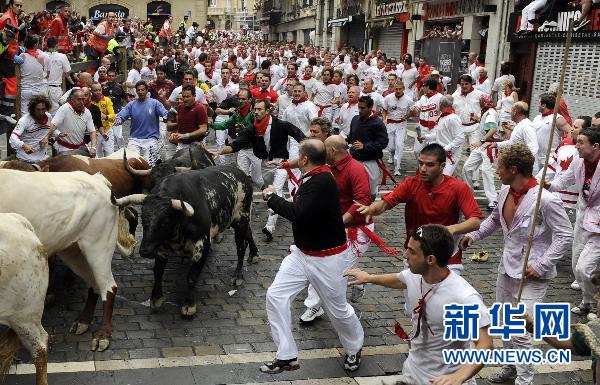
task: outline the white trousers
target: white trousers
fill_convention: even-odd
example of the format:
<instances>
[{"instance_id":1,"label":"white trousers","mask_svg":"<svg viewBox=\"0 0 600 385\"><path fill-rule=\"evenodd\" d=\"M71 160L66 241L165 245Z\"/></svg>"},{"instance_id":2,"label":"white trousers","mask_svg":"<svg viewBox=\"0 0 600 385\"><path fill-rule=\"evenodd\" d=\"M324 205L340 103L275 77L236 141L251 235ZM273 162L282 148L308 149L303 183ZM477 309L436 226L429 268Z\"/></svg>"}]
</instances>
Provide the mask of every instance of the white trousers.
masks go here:
<instances>
[{"instance_id":1,"label":"white trousers","mask_svg":"<svg viewBox=\"0 0 600 385\"><path fill-rule=\"evenodd\" d=\"M129 138L127 146L136 149L139 153L149 164L153 168L156 162L160 157L160 143L159 139L151 138L145 139Z\"/></svg>"},{"instance_id":2,"label":"white trousers","mask_svg":"<svg viewBox=\"0 0 600 385\"><path fill-rule=\"evenodd\" d=\"M536 11L544 7L548 0L535 0L523 8L520 26L520 30L533 30L533 25L528 22L528 20L535 19L536 15Z\"/></svg>"},{"instance_id":3,"label":"white trousers","mask_svg":"<svg viewBox=\"0 0 600 385\"><path fill-rule=\"evenodd\" d=\"M48 89L45 85L44 87L37 90L21 89L21 115L24 115L28 113L28 105L29 101L33 96L37 95L48 96Z\"/></svg>"},{"instance_id":4,"label":"white trousers","mask_svg":"<svg viewBox=\"0 0 600 385\"><path fill-rule=\"evenodd\" d=\"M543 302L549 282L549 280L535 280L527 279L524 285L521 298L521 302L525 304L526 310L532 319L534 319L534 313L533 308L534 304ZM516 303L520 283L520 279L510 277L504 273L499 273L497 278L496 295L496 302L501 302ZM533 385L534 370L533 365L516 365L517 377L515 381L515 385ZM510 341L503 342L504 348L525 349L532 349L531 334L528 333L524 336L519 336L511 337Z\"/></svg>"},{"instance_id":5,"label":"white trousers","mask_svg":"<svg viewBox=\"0 0 600 385\"><path fill-rule=\"evenodd\" d=\"M401 161L403 153L404 145L406 134L406 123L391 123L387 125L388 141L388 146L387 148L390 153L393 154L394 166L394 170L400 170Z\"/></svg>"},{"instance_id":6,"label":"white trousers","mask_svg":"<svg viewBox=\"0 0 600 385\"><path fill-rule=\"evenodd\" d=\"M48 86L48 96L50 100L52 105L49 111L48 112L53 116L60 106L59 101L63 94L62 87L60 86Z\"/></svg>"},{"instance_id":7,"label":"white trousers","mask_svg":"<svg viewBox=\"0 0 600 385\"><path fill-rule=\"evenodd\" d=\"M494 164L491 162L487 153L487 149L480 146L479 148L472 150L468 158L463 167L462 172L463 179L472 189L473 187L475 170L480 169L483 182L484 191L489 204L497 201L498 194L494 184Z\"/></svg>"},{"instance_id":8,"label":"white trousers","mask_svg":"<svg viewBox=\"0 0 600 385\"><path fill-rule=\"evenodd\" d=\"M219 150L221 150L225 145L228 134L227 130L215 130L215 138L218 151ZM222 165L226 164L226 159L222 156L220 156L215 159L215 163L218 165Z\"/></svg>"},{"instance_id":9,"label":"white trousers","mask_svg":"<svg viewBox=\"0 0 600 385\"><path fill-rule=\"evenodd\" d=\"M298 349L292 333L292 323L291 304L294 299L308 284L312 284L322 300L325 309L347 354L356 354L362 347L364 339L364 332L352 306L346 301L346 280L342 275L346 268L348 251L328 257L313 257L305 255L293 244L290 249L290 254L285 257L273 282L267 291L266 300L266 309L272 335L277 348L276 357L281 360L286 360L298 357Z\"/></svg>"},{"instance_id":10,"label":"white trousers","mask_svg":"<svg viewBox=\"0 0 600 385\"><path fill-rule=\"evenodd\" d=\"M237 154L237 162L238 166L246 175L250 176L253 182L258 188L262 188L264 184L264 180L262 174L262 160L255 156L253 152L252 148L248 149L244 149L240 150Z\"/></svg>"},{"instance_id":11,"label":"white trousers","mask_svg":"<svg viewBox=\"0 0 600 385\"><path fill-rule=\"evenodd\" d=\"M367 171L369 176L369 180L371 195L376 195L378 191L378 188L380 184L382 176L382 172L375 160L371 160L367 161L360 161L365 167Z\"/></svg>"},{"instance_id":12,"label":"white trousers","mask_svg":"<svg viewBox=\"0 0 600 385\"><path fill-rule=\"evenodd\" d=\"M452 152L452 158L447 158L443 172L443 174L449 176L453 176L453 175L462 155L462 146L459 148L451 150Z\"/></svg>"},{"instance_id":13,"label":"white trousers","mask_svg":"<svg viewBox=\"0 0 600 385\"><path fill-rule=\"evenodd\" d=\"M582 289L583 303L595 306L596 302L593 297L597 290L595 285L591 281L592 276L596 269L600 260L600 234L590 232L582 228L582 224L584 213L584 208L578 205L577 210L577 216L575 224L574 235L572 246L572 266L575 277Z\"/></svg>"},{"instance_id":14,"label":"white trousers","mask_svg":"<svg viewBox=\"0 0 600 385\"><path fill-rule=\"evenodd\" d=\"M122 125L117 125L119 126L113 126L112 129L115 142L115 150L117 150L124 147L124 140L122 130Z\"/></svg>"},{"instance_id":15,"label":"white trousers","mask_svg":"<svg viewBox=\"0 0 600 385\"><path fill-rule=\"evenodd\" d=\"M272 185L275 187L277 196L283 197L283 188L288 178L287 172L283 169L276 169L274 172L274 179ZM273 233L275 229L278 218L278 214L276 214L269 209L269 214L266 225L266 229Z\"/></svg>"},{"instance_id":16,"label":"white trousers","mask_svg":"<svg viewBox=\"0 0 600 385\"><path fill-rule=\"evenodd\" d=\"M289 159L298 159L299 155L299 144L294 138L290 138L288 143L288 147ZM288 178L288 191L291 196L294 190L298 188L293 182L292 180ZM298 168L294 168L290 170L293 173L297 180L299 180L301 176L301 172Z\"/></svg>"},{"instance_id":17,"label":"white trousers","mask_svg":"<svg viewBox=\"0 0 600 385\"><path fill-rule=\"evenodd\" d=\"M106 132L109 139L107 140L104 139L103 135L97 133L96 154L97 158L105 157L110 155L114 152L115 142L113 133L112 129Z\"/></svg>"},{"instance_id":18,"label":"white trousers","mask_svg":"<svg viewBox=\"0 0 600 385\"><path fill-rule=\"evenodd\" d=\"M357 245L349 245L348 253L346 255L346 265L345 270L355 269L358 265L358 258L368 250L370 243L370 238L361 230L357 229ZM321 307L322 302L317 292L312 284L309 284L307 297L304 301L304 305L308 308ZM374 223L370 224L365 226L373 231L374 229Z\"/></svg>"}]
</instances>

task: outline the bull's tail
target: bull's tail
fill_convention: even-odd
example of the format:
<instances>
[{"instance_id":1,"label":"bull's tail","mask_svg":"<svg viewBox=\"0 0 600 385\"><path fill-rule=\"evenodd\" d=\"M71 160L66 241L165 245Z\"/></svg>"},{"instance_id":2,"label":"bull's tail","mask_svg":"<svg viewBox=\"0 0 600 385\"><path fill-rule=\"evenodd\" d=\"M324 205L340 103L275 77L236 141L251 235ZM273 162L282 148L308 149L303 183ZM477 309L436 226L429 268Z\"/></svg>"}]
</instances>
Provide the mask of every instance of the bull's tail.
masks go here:
<instances>
[{"instance_id":1,"label":"bull's tail","mask_svg":"<svg viewBox=\"0 0 600 385\"><path fill-rule=\"evenodd\" d=\"M117 243L117 247L120 254L125 257L129 257L133 256L137 242L134 236L130 233L129 228L129 223L126 218L125 211L126 208L120 208L119 211L118 236Z\"/></svg>"},{"instance_id":2,"label":"bull's tail","mask_svg":"<svg viewBox=\"0 0 600 385\"><path fill-rule=\"evenodd\" d=\"M21 347L21 343L16 333L12 329L8 329L8 330L0 333L0 382L3 382L5 376L8 372L15 359L18 352Z\"/></svg>"}]
</instances>

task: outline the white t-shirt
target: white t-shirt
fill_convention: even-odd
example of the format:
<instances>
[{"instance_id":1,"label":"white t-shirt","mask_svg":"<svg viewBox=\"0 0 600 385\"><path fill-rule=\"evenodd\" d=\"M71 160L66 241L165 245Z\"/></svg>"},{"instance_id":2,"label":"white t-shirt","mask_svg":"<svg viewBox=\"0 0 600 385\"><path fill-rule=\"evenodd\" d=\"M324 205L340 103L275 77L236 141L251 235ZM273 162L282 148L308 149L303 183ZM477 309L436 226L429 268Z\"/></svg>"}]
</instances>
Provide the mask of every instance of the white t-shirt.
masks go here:
<instances>
[{"instance_id":1,"label":"white t-shirt","mask_svg":"<svg viewBox=\"0 0 600 385\"><path fill-rule=\"evenodd\" d=\"M149 83L157 78L156 71L155 69L151 69L147 66L145 66L141 69L140 74L140 78L147 83Z\"/></svg>"},{"instance_id":2,"label":"white t-shirt","mask_svg":"<svg viewBox=\"0 0 600 385\"><path fill-rule=\"evenodd\" d=\"M47 76L48 65L49 61L47 56L40 51L38 59L28 54L23 54L20 56L24 59L24 63L20 65L21 75L21 89L31 91L42 91L47 85L46 74ZM39 60L43 61L41 64Z\"/></svg>"},{"instance_id":3,"label":"white t-shirt","mask_svg":"<svg viewBox=\"0 0 600 385\"><path fill-rule=\"evenodd\" d=\"M208 104L203 90L200 88L196 87L196 101L197 101L205 105L207 105ZM177 86L172 92L168 100L174 105L175 105L177 97L182 91L182 86Z\"/></svg>"},{"instance_id":4,"label":"white t-shirt","mask_svg":"<svg viewBox=\"0 0 600 385\"><path fill-rule=\"evenodd\" d=\"M75 112L70 103L65 103L56 112L51 122L62 133L68 133L68 135L62 138L62 140L71 144L76 145L83 143L85 133L91 133L95 132L95 128L91 112L86 108L84 112L80 115Z\"/></svg>"},{"instance_id":5,"label":"white t-shirt","mask_svg":"<svg viewBox=\"0 0 600 385\"><path fill-rule=\"evenodd\" d=\"M422 296L434 287L425 299L425 313L427 317L427 324L431 330L422 322L419 336L411 340L408 358L404 362L402 374L407 377L408 383L416 385L430 385L430 380L438 376L455 372L462 365L448 365L444 364L442 349L467 349L472 347L472 343L468 341L444 341L444 305L452 303L470 305L479 303L479 329L490 324L489 314L480 294L461 276L451 271L447 278L438 284L430 285L420 275L411 273L408 269L398 273L398 279L406 284L406 309L410 312L413 330L417 331L418 314L413 312ZM470 385L476 382L472 379L464 383Z\"/></svg>"},{"instance_id":6,"label":"white t-shirt","mask_svg":"<svg viewBox=\"0 0 600 385\"><path fill-rule=\"evenodd\" d=\"M513 75L509 74L507 75L502 75L496 79L495 80L492 87L492 91L497 92L501 92L504 88L504 82L508 80L510 80L514 85L515 83L515 79Z\"/></svg>"},{"instance_id":7,"label":"white t-shirt","mask_svg":"<svg viewBox=\"0 0 600 385\"><path fill-rule=\"evenodd\" d=\"M67 73L71 71L71 67L67 57L65 54L57 52L47 52L48 62L48 73L47 80L49 85L62 85L64 73Z\"/></svg>"},{"instance_id":8,"label":"white t-shirt","mask_svg":"<svg viewBox=\"0 0 600 385\"><path fill-rule=\"evenodd\" d=\"M142 80L140 72L137 69L133 68L129 71L126 81L126 82L131 83L135 85L138 81ZM127 88L127 94L133 95L137 95L135 87L131 87L133 88Z\"/></svg>"}]
</instances>

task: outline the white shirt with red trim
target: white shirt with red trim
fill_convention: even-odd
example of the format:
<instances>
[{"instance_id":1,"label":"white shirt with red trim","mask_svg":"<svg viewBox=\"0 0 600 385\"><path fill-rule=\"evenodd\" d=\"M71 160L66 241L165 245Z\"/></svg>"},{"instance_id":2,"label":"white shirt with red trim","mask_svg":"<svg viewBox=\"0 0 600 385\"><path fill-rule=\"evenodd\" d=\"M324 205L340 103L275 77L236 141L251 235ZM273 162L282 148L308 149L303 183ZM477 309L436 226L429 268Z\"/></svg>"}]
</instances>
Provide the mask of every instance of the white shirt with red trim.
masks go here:
<instances>
[{"instance_id":1,"label":"white shirt with red trim","mask_svg":"<svg viewBox=\"0 0 600 385\"><path fill-rule=\"evenodd\" d=\"M430 96L426 94L422 95L415 105L419 110L419 118L420 122L421 130L424 134L433 129L425 126L422 122L430 122L434 126L438 119L440 114L440 110L439 105L444 96L443 94L437 92Z\"/></svg>"}]
</instances>

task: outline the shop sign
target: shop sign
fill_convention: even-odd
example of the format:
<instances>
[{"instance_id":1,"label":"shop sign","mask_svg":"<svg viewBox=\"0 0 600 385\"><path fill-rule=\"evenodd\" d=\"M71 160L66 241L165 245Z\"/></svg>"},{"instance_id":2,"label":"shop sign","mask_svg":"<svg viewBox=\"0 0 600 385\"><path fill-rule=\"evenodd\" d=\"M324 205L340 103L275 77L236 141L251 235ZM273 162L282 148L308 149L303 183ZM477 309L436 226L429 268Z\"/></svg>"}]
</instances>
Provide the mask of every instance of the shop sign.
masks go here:
<instances>
[{"instance_id":1,"label":"shop sign","mask_svg":"<svg viewBox=\"0 0 600 385\"><path fill-rule=\"evenodd\" d=\"M486 4L486 0L459 0L459 1L427 3L423 4L423 20L465 16L474 14L483 13Z\"/></svg>"},{"instance_id":2,"label":"shop sign","mask_svg":"<svg viewBox=\"0 0 600 385\"><path fill-rule=\"evenodd\" d=\"M381 3L375 6L375 17L380 17L402 13L408 12L407 2L403 1L395 1L397 2Z\"/></svg>"},{"instance_id":3,"label":"shop sign","mask_svg":"<svg viewBox=\"0 0 600 385\"><path fill-rule=\"evenodd\" d=\"M570 20L576 20L581 16L581 11L564 8L559 12L557 22L559 27L542 30L539 30L532 34L524 35L517 35L521 21L521 12L514 12L510 15L509 22L509 31L507 39L510 42L539 42L566 41L568 26ZM578 31L572 33L572 41L589 42L598 42L600 38L600 4L593 4L589 17L590 23Z\"/></svg>"},{"instance_id":4,"label":"shop sign","mask_svg":"<svg viewBox=\"0 0 600 385\"><path fill-rule=\"evenodd\" d=\"M118 19L127 18L129 14L129 9L123 6L115 4L99 4L89 9L89 17L92 19L102 19L106 18L109 12L114 12Z\"/></svg>"}]
</instances>

